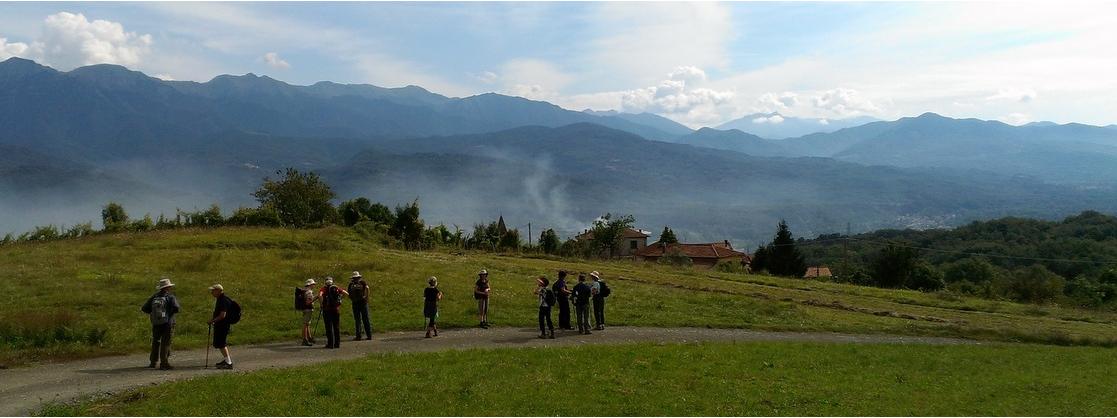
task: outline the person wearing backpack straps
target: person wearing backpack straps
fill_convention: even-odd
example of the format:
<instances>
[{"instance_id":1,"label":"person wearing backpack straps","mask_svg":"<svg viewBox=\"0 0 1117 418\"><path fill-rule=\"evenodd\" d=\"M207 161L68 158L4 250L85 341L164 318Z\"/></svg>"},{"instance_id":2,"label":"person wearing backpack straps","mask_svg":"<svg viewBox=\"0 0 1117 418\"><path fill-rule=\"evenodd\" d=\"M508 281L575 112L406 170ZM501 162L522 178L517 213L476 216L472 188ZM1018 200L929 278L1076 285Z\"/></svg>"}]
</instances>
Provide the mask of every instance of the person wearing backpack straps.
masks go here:
<instances>
[{"instance_id":1,"label":"person wearing backpack straps","mask_svg":"<svg viewBox=\"0 0 1117 418\"><path fill-rule=\"evenodd\" d=\"M320 292L322 316L324 320L327 336L327 344L325 348L339 348L340 344L340 313L343 297L348 295L347 291L336 286L332 277L326 276L325 285Z\"/></svg>"},{"instance_id":2,"label":"person wearing backpack straps","mask_svg":"<svg viewBox=\"0 0 1117 418\"><path fill-rule=\"evenodd\" d=\"M566 277L568 274L566 270L558 270L558 278L551 288L557 300L559 311L558 316L559 328L566 330L571 330L575 329L571 325L571 317L570 300L571 292L566 283Z\"/></svg>"},{"instance_id":3,"label":"person wearing backpack straps","mask_svg":"<svg viewBox=\"0 0 1117 418\"><path fill-rule=\"evenodd\" d=\"M478 274L478 279L475 283L474 296L478 303L479 328L488 328L490 325L488 321L488 313L489 299L491 292L490 284L488 278L489 274L486 269L481 269Z\"/></svg>"},{"instance_id":4,"label":"person wearing backpack straps","mask_svg":"<svg viewBox=\"0 0 1117 418\"><path fill-rule=\"evenodd\" d=\"M593 279L593 283L591 287L594 320L596 330L605 330L605 299L608 295L609 290L599 272L594 271L589 274Z\"/></svg>"},{"instance_id":5,"label":"person wearing backpack straps","mask_svg":"<svg viewBox=\"0 0 1117 418\"><path fill-rule=\"evenodd\" d=\"M351 301L353 313L355 321L355 336L353 340L357 341L361 340L361 325L363 325L367 340L372 340L372 334L369 316L369 306L370 288L359 272L354 271L351 276L347 291Z\"/></svg>"},{"instance_id":6,"label":"person wearing backpack straps","mask_svg":"<svg viewBox=\"0 0 1117 418\"><path fill-rule=\"evenodd\" d=\"M544 276L540 276L537 280L537 286L534 293L538 298L539 315L538 317L541 339L548 338L547 330L549 329L549 339L555 339L554 326L551 317L551 308L556 304L556 299L553 290L549 288L549 280ZM544 325L548 326L545 329Z\"/></svg>"},{"instance_id":7,"label":"person wearing backpack straps","mask_svg":"<svg viewBox=\"0 0 1117 418\"><path fill-rule=\"evenodd\" d=\"M438 288L436 276L432 276L427 279L428 285L424 290L424 309L423 311L424 317L427 321L426 333L425 338L431 338L431 332L437 338L438 332L436 321L438 314L438 302L443 298L443 294Z\"/></svg>"},{"instance_id":8,"label":"person wearing backpack straps","mask_svg":"<svg viewBox=\"0 0 1117 418\"><path fill-rule=\"evenodd\" d=\"M212 319L208 322L214 329L212 345L221 352L223 356L223 360L214 365L219 369L233 369L233 361L230 355L227 340L232 325L239 316L235 311L237 310L235 302L225 294L222 284L215 284L209 287L211 294L215 299L215 306Z\"/></svg>"},{"instance_id":9,"label":"person wearing backpack straps","mask_svg":"<svg viewBox=\"0 0 1117 418\"><path fill-rule=\"evenodd\" d=\"M298 307L302 314L302 335L303 339L302 346L312 346L315 342L312 333L311 327L313 319L314 310L313 306L314 302L318 300L318 296L315 290L316 282L313 278L306 280L305 285L297 294L298 299L295 299L299 302Z\"/></svg>"},{"instance_id":10,"label":"person wearing backpack straps","mask_svg":"<svg viewBox=\"0 0 1117 418\"><path fill-rule=\"evenodd\" d=\"M579 334L591 334L589 327L589 313L588 304L589 306L592 291L589 285L585 283L586 279L585 274L579 274L578 283L573 289L574 304L578 327Z\"/></svg>"},{"instance_id":11,"label":"person wearing backpack straps","mask_svg":"<svg viewBox=\"0 0 1117 418\"><path fill-rule=\"evenodd\" d=\"M150 297L142 307L141 311L149 315L152 326L152 342L149 368L155 368L158 362L160 369L165 370L173 369L168 360L170 352L176 313L180 311L179 303L173 293L174 285L170 280L164 277L159 280L156 286L157 292Z\"/></svg>"}]
</instances>

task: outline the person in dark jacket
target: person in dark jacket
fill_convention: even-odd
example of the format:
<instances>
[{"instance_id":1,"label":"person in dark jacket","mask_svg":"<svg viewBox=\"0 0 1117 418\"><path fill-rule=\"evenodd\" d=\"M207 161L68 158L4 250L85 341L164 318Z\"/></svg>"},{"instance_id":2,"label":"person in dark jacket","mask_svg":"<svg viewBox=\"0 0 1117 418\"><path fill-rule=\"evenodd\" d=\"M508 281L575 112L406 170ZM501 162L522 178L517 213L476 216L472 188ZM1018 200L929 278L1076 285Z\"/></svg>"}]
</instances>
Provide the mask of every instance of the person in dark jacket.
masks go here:
<instances>
[{"instance_id":1,"label":"person in dark jacket","mask_svg":"<svg viewBox=\"0 0 1117 418\"><path fill-rule=\"evenodd\" d=\"M352 304L352 308L355 321L355 334L354 341L359 341L361 338L361 325L363 324L364 329L367 340L372 340L372 334L369 316L369 307L370 289L367 283L363 279L359 272L354 271L350 278L350 282L348 286L348 294Z\"/></svg>"},{"instance_id":2,"label":"person in dark jacket","mask_svg":"<svg viewBox=\"0 0 1117 418\"><path fill-rule=\"evenodd\" d=\"M574 304L577 320L579 333L584 334L591 334L589 323L589 307L591 295L591 288L586 282L586 278L584 274L579 274L578 283L573 290Z\"/></svg>"},{"instance_id":3,"label":"person in dark jacket","mask_svg":"<svg viewBox=\"0 0 1117 418\"><path fill-rule=\"evenodd\" d=\"M208 323L213 326L213 347L219 350L224 357L222 361L214 365L219 369L233 369L233 363L228 349L227 338L231 329L231 325L226 319L233 306L232 300L224 294L224 290L222 284L215 284L209 287L211 294L215 299L215 306L212 319Z\"/></svg>"},{"instance_id":4,"label":"person in dark jacket","mask_svg":"<svg viewBox=\"0 0 1117 418\"><path fill-rule=\"evenodd\" d=\"M428 287L424 289L424 316L428 321L425 338L431 338L433 330L433 336L438 336L438 331L436 321L438 314L438 303L443 296L442 292L437 288L437 278L433 276L428 278Z\"/></svg>"},{"instance_id":5,"label":"person in dark jacket","mask_svg":"<svg viewBox=\"0 0 1117 418\"><path fill-rule=\"evenodd\" d=\"M149 314L152 325L152 341L149 368L155 368L158 362L159 368L163 370L173 369L168 360L170 353L176 314L180 311L180 306L173 292L174 285L168 278L161 278L156 285L157 292L150 297L141 308L142 312Z\"/></svg>"},{"instance_id":6,"label":"person in dark jacket","mask_svg":"<svg viewBox=\"0 0 1117 418\"><path fill-rule=\"evenodd\" d=\"M475 283L474 296L478 303L479 328L488 328L490 325L488 321L488 309L491 290L488 277L489 275L486 269L482 269L478 274L478 279Z\"/></svg>"},{"instance_id":7,"label":"person in dark jacket","mask_svg":"<svg viewBox=\"0 0 1117 418\"><path fill-rule=\"evenodd\" d=\"M596 330L605 330L605 303L606 297L602 291L604 281L603 281L599 272L594 271L589 274L593 280L591 287L593 313Z\"/></svg>"},{"instance_id":8,"label":"person in dark jacket","mask_svg":"<svg viewBox=\"0 0 1117 418\"><path fill-rule=\"evenodd\" d=\"M348 296L348 292L336 286L332 277L326 276L325 285L320 291L320 297L322 301L320 304L327 335L327 344L324 348L331 349L335 349L340 347L340 313L343 297ZM336 292L336 297L329 297L332 292Z\"/></svg>"},{"instance_id":9,"label":"person in dark jacket","mask_svg":"<svg viewBox=\"0 0 1117 418\"><path fill-rule=\"evenodd\" d=\"M566 276L569 274L564 269L558 272L558 280L553 284L552 289L556 297L559 310L558 316L559 328L566 330L573 330L571 323L570 300L571 292L566 283Z\"/></svg>"}]
</instances>

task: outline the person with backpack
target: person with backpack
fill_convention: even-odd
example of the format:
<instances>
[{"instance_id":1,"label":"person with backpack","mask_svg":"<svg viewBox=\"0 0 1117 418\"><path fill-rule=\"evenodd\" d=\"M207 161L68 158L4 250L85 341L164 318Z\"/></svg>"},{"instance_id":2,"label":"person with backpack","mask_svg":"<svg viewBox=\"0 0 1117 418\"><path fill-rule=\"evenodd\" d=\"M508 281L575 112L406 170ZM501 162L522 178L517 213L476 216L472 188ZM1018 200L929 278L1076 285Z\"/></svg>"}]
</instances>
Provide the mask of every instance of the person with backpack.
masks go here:
<instances>
[{"instance_id":1,"label":"person with backpack","mask_svg":"<svg viewBox=\"0 0 1117 418\"><path fill-rule=\"evenodd\" d=\"M438 302L442 299L443 295L437 286L437 278L433 276L428 278L428 287L424 289L424 308L423 312L424 316L428 321L427 325L425 338L431 338L432 330L434 336L438 337L438 331L436 321L438 314Z\"/></svg>"},{"instance_id":2,"label":"person with backpack","mask_svg":"<svg viewBox=\"0 0 1117 418\"><path fill-rule=\"evenodd\" d=\"M564 330L571 330L575 329L571 326L570 297L571 293L567 286L566 281L567 271L563 270L559 270L558 274L558 278L552 286L552 290L557 299L559 311L558 317L559 327Z\"/></svg>"},{"instance_id":3,"label":"person with backpack","mask_svg":"<svg viewBox=\"0 0 1117 418\"><path fill-rule=\"evenodd\" d=\"M589 274L593 279L593 283L591 287L594 317L596 330L605 330L605 298L609 296L610 290L605 282L601 277L600 272L594 271Z\"/></svg>"},{"instance_id":4,"label":"person with backpack","mask_svg":"<svg viewBox=\"0 0 1117 418\"><path fill-rule=\"evenodd\" d=\"M590 286L586 282L585 274L579 274L578 283L573 289L574 304L578 327L579 334L591 334L589 327L589 305L592 291Z\"/></svg>"},{"instance_id":5,"label":"person with backpack","mask_svg":"<svg viewBox=\"0 0 1117 418\"><path fill-rule=\"evenodd\" d=\"M555 339L554 326L551 319L551 308L556 304L556 298L553 290L548 287L549 281L545 276L540 276L537 280L537 287L534 292L539 301L539 314L538 318L541 335L538 337L542 339L548 338L547 330L549 329L549 339Z\"/></svg>"},{"instance_id":6,"label":"person with backpack","mask_svg":"<svg viewBox=\"0 0 1117 418\"><path fill-rule=\"evenodd\" d=\"M316 282L313 278L306 280L304 288L296 288L295 299L295 309L302 312L302 346L313 346L315 342L311 328L314 311L313 303L318 300L318 295L315 290Z\"/></svg>"},{"instance_id":7,"label":"person with backpack","mask_svg":"<svg viewBox=\"0 0 1117 418\"><path fill-rule=\"evenodd\" d=\"M211 294L215 299L215 306L212 319L208 321L209 325L213 327L213 338L212 345L221 352L223 356L223 360L214 365L219 369L233 369L233 364L228 347L227 340L229 334L231 330L231 325L240 321L241 310L239 305L225 294L222 284L215 284L209 287Z\"/></svg>"},{"instance_id":8,"label":"person with backpack","mask_svg":"<svg viewBox=\"0 0 1117 418\"><path fill-rule=\"evenodd\" d=\"M155 368L158 363L160 370L169 370L173 369L168 360L170 354L171 344L175 322L175 315L181 310L176 297L174 296L173 291L175 285L169 279L164 277L157 282L156 291L145 303L140 310L149 315L152 328L152 343L150 355L150 362L148 368Z\"/></svg>"},{"instance_id":9,"label":"person with backpack","mask_svg":"<svg viewBox=\"0 0 1117 418\"><path fill-rule=\"evenodd\" d=\"M351 276L347 291L349 297L351 301L353 313L355 321L355 336L353 340L357 341L361 340L361 325L363 324L364 329L367 340L372 340L372 334L369 316L369 307L370 289L359 272L354 271Z\"/></svg>"},{"instance_id":10,"label":"person with backpack","mask_svg":"<svg viewBox=\"0 0 1117 418\"><path fill-rule=\"evenodd\" d=\"M483 269L478 273L478 279L475 283L474 296L478 303L479 327L488 329L490 325L487 316L491 289L489 283L487 270Z\"/></svg>"},{"instance_id":11,"label":"person with backpack","mask_svg":"<svg viewBox=\"0 0 1117 418\"><path fill-rule=\"evenodd\" d=\"M327 337L327 344L324 348L331 349L337 349L340 345L340 313L343 296L348 296L348 292L334 285L334 281L332 277L327 276L325 282L325 286L320 290L321 306L322 315L325 325Z\"/></svg>"}]
</instances>

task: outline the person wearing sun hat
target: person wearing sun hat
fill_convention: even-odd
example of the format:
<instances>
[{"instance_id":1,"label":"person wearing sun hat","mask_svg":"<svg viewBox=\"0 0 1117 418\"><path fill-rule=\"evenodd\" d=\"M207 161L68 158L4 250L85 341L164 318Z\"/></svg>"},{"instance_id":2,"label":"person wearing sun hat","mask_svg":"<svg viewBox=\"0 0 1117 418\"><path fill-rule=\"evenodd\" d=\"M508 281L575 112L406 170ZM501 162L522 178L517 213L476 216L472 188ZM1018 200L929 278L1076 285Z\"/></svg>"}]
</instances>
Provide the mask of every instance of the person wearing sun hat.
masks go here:
<instances>
[{"instance_id":1,"label":"person wearing sun hat","mask_svg":"<svg viewBox=\"0 0 1117 418\"><path fill-rule=\"evenodd\" d=\"M357 341L361 339L362 323L367 341L372 339L372 333L369 316L369 298L370 289L367 283L358 271L353 271L350 277L350 282L347 289L351 302L355 323L355 336L353 340Z\"/></svg>"},{"instance_id":2,"label":"person wearing sun hat","mask_svg":"<svg viewBox=\"0 0 1117 418\"><path fill-rule=\"evenodd\" d=\"M312 346L315 342L312 334L311 327L314 312L313 303L318 300L317 293L315 290L316 281L312 278L306 280L305 285L302 291L301 295L303 299L302 320L302 325L303 346Z\"/></svg>"},{"instance_id":3,"label":"person wearing sun hat","mask_svg":"<svg viewBox=\"0 0 1117 418\"><path fill-rule=\"evenodd\" d=\"M152 342L148 368L155 368L158 361L160 370L169 370L173 368L169 363L168 358L170 353L174 324L174 317L180 310L179 303L173 293L174 285L169 278L163 277L157 282L156 291L145 303L140 310L149 315L152 326Z\"/></svg>"},{"instance_id":4,"label":"person wearing sun hat","mask_svg":"<svg viewBox=\"0 0 1117 418\"><path fill-rule=\"evenodd\" d=\"M479 326L482 328L488 328L490 325L488 321L488 309L491 290L488 278L489 274L486 269L481 269L478 274L478 279L475 283L474 296L478 303Z\"/></svg>"},{"instance_id":5,"label":"person wearing sun hat","mask_svg":"<svg viewBox=\"0 0 1117 418\"><path fill-rule=\"evenodd\" d=\"M604 282L599 271L594 271L590 273L593 282L591 288L593 313L596 330L605 330L605 298L607 295L603 292Z\"/></svg>"}]
</instances>

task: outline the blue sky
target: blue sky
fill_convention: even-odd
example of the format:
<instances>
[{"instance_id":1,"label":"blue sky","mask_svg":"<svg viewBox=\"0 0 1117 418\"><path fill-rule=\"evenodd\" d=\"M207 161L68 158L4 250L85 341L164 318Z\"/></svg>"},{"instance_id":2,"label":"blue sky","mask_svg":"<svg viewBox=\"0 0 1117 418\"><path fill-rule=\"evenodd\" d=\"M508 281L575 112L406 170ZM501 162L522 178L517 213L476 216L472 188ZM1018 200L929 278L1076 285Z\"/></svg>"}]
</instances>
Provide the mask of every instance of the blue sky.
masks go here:
<instances>
[{"instance_id":1,"label":"blue sky","mask_svg":"<svg viewBox=\"0 0 1117 418\"><path fill-rule=\"evenodd\" d=\"M996 119L1016 124L1039 120L1117 124L1117 7L1103 3L826 3L0 3L0 59L19 55L65 70L92 63L117 63L161 78L204 81L220 74L262 73L298 85L324 80L390 86L417 85L454 97L493 91L549 101L567 108L655 112L692 126L712 126L746 114L772 111L791 116L833 119L863 115L889 119L932 111L956 117Z\"/></svg>"}]
</instances>

